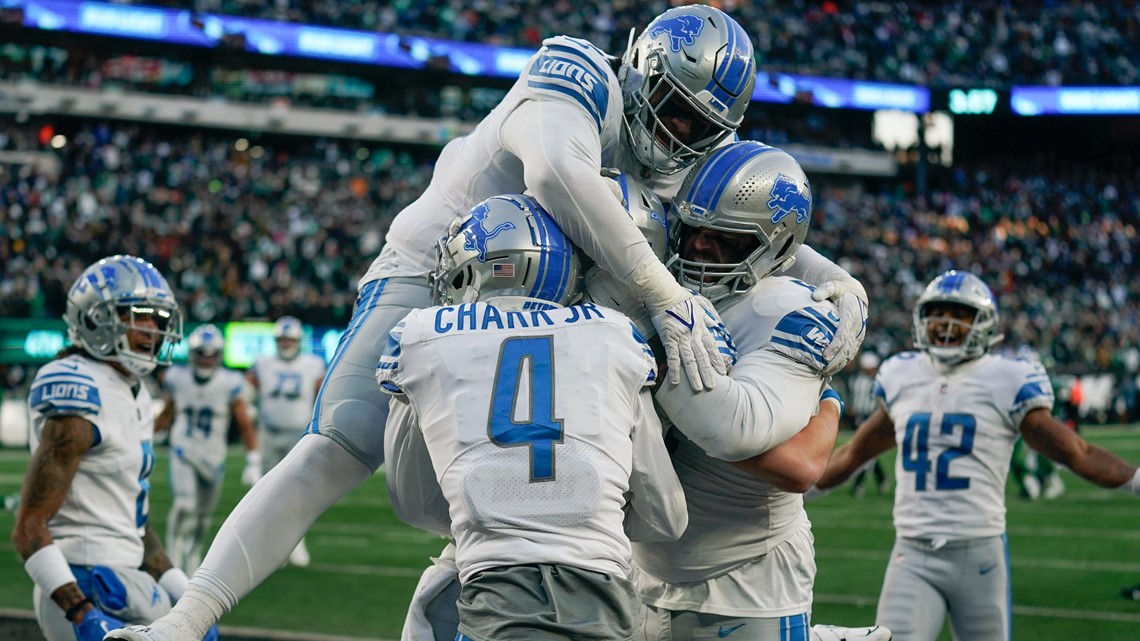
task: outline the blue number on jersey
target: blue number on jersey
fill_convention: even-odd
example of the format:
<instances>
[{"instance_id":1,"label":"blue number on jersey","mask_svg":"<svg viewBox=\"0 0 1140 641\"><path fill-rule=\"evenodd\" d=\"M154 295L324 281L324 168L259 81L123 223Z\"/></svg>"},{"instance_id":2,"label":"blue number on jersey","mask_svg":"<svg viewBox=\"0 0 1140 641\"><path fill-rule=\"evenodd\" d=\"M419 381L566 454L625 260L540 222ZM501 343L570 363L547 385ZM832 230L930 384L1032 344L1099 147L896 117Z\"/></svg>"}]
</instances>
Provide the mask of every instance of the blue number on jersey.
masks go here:
<instances>
[{"instance_id":1,"label":"blue number on jersey","mask_svg":"<svg viewBox=\"0 0 1140 641\"><path fill-rule=\"evenodd\" d=\"M944 415L940 429L942 435L952 434L956 428L961 427L961 438L958 445L948 448L939 455L936 467L935 490L955 490L968 489L970 485L970 478L949 476L949 467L952 460L972 453L976 428L976 419L972 415L951 413ZM915 491L926 491L926 475L932 466L929 460L929 427L932 416L928 413L916 413L908 420L901 449L902 463L904 470L915 473Z\"/></svg>"},{"instance_id":2,"label":"blue number on jersey","mask_svg":"<svg viewBox=\"0 0 1140 641\"><path fill-rule=\"evenodd\" d=\"M490 441L505 448L525 445L530 448L531 482L553 480L555 475L554 445L563 441L562 420L553 417L554 399L553 374L553 351L552 336L509 338L502 345L493 388L494 392L489 412L488 429ZM529 421L515 422L514 413L520 391L520 379L525 366L529 375Z\"/></svg>"},{"instance_id":3,"label":"blue number on jersey","mask_svg":"<svg viewBox=\"0 0 1140 641\"><path fill-rule=\"evenodd\" d=\"M142 460L142 464L139 476L140 493L137 498L136 505L136 523L137 527L141 528L145 526L148 520L148 507L147 498L150 487L149 478L153 470L155 463L155 452L151 441L143 441L141 444L143 455Z\"/></svg>"},{"instance_id":4,"label":"blue number on jersey","mask_svg":"<svg viewBox=\"0 0 1140 641\"><path fill-rule=\"evenodd\" d=\"M208 407L204 407L195 412L193 408L188 407L183 411L186 415L187 424L186 437L192 437L195 429L202 432L204 437L208 437L212 428L212 408Z\"/></svg>"},{"instance_id":5,"label":"blue number on jersey","mask_svg":"<svg viewBox=\"0 0 1140 641\"><path fill-rule=\"evenodd\" d=\"M928 456L928 435L930 419L930 413L920 413L912 416L906 424L905 433L901 448L902 463L904 470L915 473L915 491L926 491L926 475L930 468L930 464Z\"/></svg>"},{"instance_id":6,"label":"blue number on jersey","mask_svg":"<svg viewBox=\"0 0 1140 641\"><path fill-rule=\"evenodd\" d=\"M280 372L279 376L275 387L270 394L271 398L283 397L288 400L295 400L300 397L301 381L301 377L299 373L291 372Z\"/></svg>"}]
</instances>

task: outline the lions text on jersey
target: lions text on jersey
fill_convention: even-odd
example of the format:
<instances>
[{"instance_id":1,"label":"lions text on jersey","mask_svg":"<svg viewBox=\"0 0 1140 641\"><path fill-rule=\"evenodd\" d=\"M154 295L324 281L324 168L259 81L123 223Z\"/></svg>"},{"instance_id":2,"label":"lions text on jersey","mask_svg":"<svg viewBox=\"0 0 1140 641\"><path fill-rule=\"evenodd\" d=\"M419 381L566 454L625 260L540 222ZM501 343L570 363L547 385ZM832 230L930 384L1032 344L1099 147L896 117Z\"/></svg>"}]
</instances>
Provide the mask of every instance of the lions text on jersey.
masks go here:
<instances>
[{"instance_id":1,"label":"lions text on jersey","mask_svg":"<svg viewBox=\"0 0 1140 641\"><path fill-rule=\"evenodd\" d=\"M70 564L138 568L143 562L143 532L148 521L150 477L155 461L152 441L154 425L151 397L147 387L136 381L132 384L109 364L76 355L50 362L39 370L31 386L28 399L32 429L29 442L33 452L38 447L45 420L61 416L78 416L94 424L95 444L83 455L67 497L48 525L52 537Z\"/></svg>"},{"instance_id":2,"label":"lions text on jersey","mask_svg":"<svg viewBox=\"0 0 1140 641\"><path fill-rule=\"evenodd\" d=\"M223 368L216 370L211 377L203 381L196 378L189 367L177 366L169 369L164 375L163 386L174 401L177 412L171 428L170 443L172 453L195 467L203 479L219 478L225 459L227 442L226 438L231 418L231 408L234 400L238 398L244 388L244 379L238 372Z\"/></svg>"},{"instance_id":3,"label":"lions text on jersey","mask_svg":"<svg viewBox=\"0 0 1140 641\"><path fill-rule=\"evenodd\" d=\"M1005 533L1005 510L1004 491L1013 448L1024 416L1034 408L1052 409L1054 397L1050 381L1041 363L989 354L949 369L937 366L925 352L903 352L883 362L876 380L876 393L893 422L899 451L896 463L895 525L898 536L955 539L995 536Z\"/></svg>"},{"instance_id":4,"label":"lions text on jersey","mask_svg":"<svg viewBox=\"0 0 1140 641\"><path fill-rule=\"evenodd\" d=\"M456 559L461 581L487 568L528 563L562 564L624 577L629 575L629 540L623 530L625 495L633 483L638 489L631 512L656 516L658 536L676 536L684 522L680 493L662 442L659 422L643 389L654 382L657 372L652 353L624 314L589 304L549 310L504 311L483 302L413 311L394 331L376 378L388 392L406 395L411 417L397 425L390 419L386 437L389 443L421 431L440 490L451 512L437 515L458 542ZM401 460L389 462L389 484L399 486ZM392 498L399 514L400 491Z\"/></svg>"}]
</instances>

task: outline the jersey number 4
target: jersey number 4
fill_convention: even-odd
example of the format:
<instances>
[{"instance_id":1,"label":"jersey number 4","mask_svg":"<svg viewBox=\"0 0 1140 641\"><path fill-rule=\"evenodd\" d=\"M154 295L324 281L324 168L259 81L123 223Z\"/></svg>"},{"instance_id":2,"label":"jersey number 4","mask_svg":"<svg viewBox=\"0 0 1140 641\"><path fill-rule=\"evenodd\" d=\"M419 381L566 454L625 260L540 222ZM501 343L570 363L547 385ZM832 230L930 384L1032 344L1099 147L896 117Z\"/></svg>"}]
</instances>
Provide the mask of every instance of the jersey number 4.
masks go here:
<instances>
[{"instance_id":1,"label":"jersey number 4","mask_svg":"<svg viewBox=\"0 0 1140 641\"><path fill-rule=\"evenodd\" d=\"M554 480L555 476L554 445L563 441L562 420L554 417L554 369L552 336L510 338L503 342L496 371L488 419L488 433L491 441L501 447L513 447L526 446L530 448L530 482ZM525 401L527 420L516 420L516 413L521 401Z\"/></svg>"},{"instance_id":2,"label":"jersey number 4","mask_svg":"<svg viewBox=\"0 0 1140 641\"><path fill-rule=\"evenodd\" d=\"M972 453L976 428L976 420L971 414L945 414L940 427L941 435L952 434L961 427L961 437L958 445L946 449L938 456L935 477L935 490L960 490L969 488L970 478L949 476L949 465L955 459ZM926 478L931 466L929 454L929 434L931 419L931 413L918 413L911 416L906 425L905 433L901 448L902 464L904 470L915 473L915 491L926 491Z\"/></svg>"}]
</instances>

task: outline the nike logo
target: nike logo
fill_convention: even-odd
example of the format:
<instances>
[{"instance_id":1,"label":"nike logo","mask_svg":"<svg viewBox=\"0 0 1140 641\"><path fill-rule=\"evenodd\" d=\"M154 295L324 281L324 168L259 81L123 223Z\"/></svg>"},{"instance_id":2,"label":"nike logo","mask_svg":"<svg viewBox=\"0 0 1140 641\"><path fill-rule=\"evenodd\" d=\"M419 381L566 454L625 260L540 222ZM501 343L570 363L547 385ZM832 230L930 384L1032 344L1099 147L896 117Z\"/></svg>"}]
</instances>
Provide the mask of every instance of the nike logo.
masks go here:
<instances>
[{"instance_id":1,"label":"nike logo","mask_svg":"<svg viewBox=\"0 0 1140 641\"><path fill-rule=\"evenodd\" d=\"M733 632L747 624L741 623L731 627L719 626L718 631L718 637L722 638L726 637Z\"/></svg>"},{"instance_id":2,"label":"nike logo","mask_svg":"<svg viewBox=\"0 0 1140 641\"><path fill-rule=\"evenodd\" d=\"M997 567L997 564L989 564L991 565L984 566L979 569L979 575L986 575Z\"/></svg>"}]
</instances>

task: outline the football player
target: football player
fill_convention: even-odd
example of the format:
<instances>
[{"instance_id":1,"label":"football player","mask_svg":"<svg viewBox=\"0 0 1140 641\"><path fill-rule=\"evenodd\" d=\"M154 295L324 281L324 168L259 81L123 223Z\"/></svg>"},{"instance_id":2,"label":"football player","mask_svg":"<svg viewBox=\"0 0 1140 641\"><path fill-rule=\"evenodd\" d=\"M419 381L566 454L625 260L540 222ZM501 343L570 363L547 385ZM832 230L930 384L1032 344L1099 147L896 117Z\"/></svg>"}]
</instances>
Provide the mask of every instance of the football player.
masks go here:
<instances>
[{"instance_id":1,"label":"football player","mask_svg":"<svg viewBox=\"0 0 1140 641\"><path fill-rule=\"evenodd\" d=\"M719 363L707 326L713 324L698 308L704 303L674 280L610 196L600 168L613 166L645 182L663 200L671 199L689 167L706 153L729 140L742 120L753 90L756 72L750 38L732 18L714 7L694 5L672 8L654 20L619 61L579 38L549 38L531 59L506 97L470 134L449 143L441 153L427 191L395 217L381 253L360 280L358 301L348 328L333 360L308 431L339 441L366 466L376 470L384 458L380 440L373 437L375 426L385 424L389 400L375 386L371 373L393 325L411 310L430 306L432 293L425 277L435 268L434 248L453 220L485 199L498 194L526 192L534 196L572 241L594 262L632 287L651 310L676 381L685 374L695 389L707 388ZM847 353L863 321L858 297L867 298L860 285L834 264L806 248L799 262L809 283L831 283L816 293L833 294L842 305L844 326L825 354L831 367L841 367L855 352Z\"/></svg>"},{"instance_id":2,"label":"football player","mask_svg":"<svg viewBox=\"0 0 1140 641\"><path fill-rule=\"evenodd\" d=\"M737 142L715 151L695 166L674 200L669 264L681 284L711 299L731 335L735 361L728 375L719 377L713 390L699 393L666 380L654 398L675 429L676 445L670 453L684 490L691 523L675 542L642 543L633 546L638 586L647 610L644 633L646 639L702 639L727 637L757 641L809 638L815 564L811 527L800 496L817 480L835 443L842 403L828 386L824 350L836 330L838 315L833 303L814 300L810 285L783 275L807 235L812 212L810 183L796 161L783 151L754 142ZM817 633L817 638L890 639L888 631L864 629L841 635L834 629Z\"/></svg>"},{"instance_id":3,"label":"football player","mask_svg":"<svg viewBox=\"0 0 1140 641\"><path fill-rule=\"evenodd\" d=\"M1014 443L1020 433L1029 446L1095 484L1140 494L1140 470L1105 450L1090 444L1051 415L1054 398L1049 378L1040 362L988 353L1001 339L997 301L988 286L974 274L951 270L936 277L919 297L913 313L916 351L898 353L883 363L875 381L881 407L859 427L851 440L835 451L818 486L826 489L840 484L865 462L897 445L894 521L896 537L879 600L876 621L889 627L902 641L932 641L937 638L948 615L955 639L1012 639L1011 587L1006 529L1005 487Z\"/></svg>"},{"instance_id":4,"label":"football player","mask_svg":"<svg viewBox=\"0 0 1140 641\"><path fill-rule=\"evenodd\" d=\"M12 541L35 585L33 596L38 623L47 641L96 641L125 622L146 622L164 614L183 593L188 577L171 563L149 521L149 478L154 466L152 401L143 379L160 363L169 363L171 347L181 339L181 312L166 281L151 264L133 256L118 255L95 262L80 275L68 292L65 316L71 345L38 371L29 393L32 455L25 476Z\"/></svg>"},{"instance_id":5,"label":"football player","mask_svg":"<svg viewBox=\"0 0 1140 641\"><path fill-rule=\"evenodd\" d=\"M201 325L189 336L189 367L175 365L162 375L162 386L166 392L166 404L154 423L156 431L170 430L172 506L167 520L166 549L175 565L191 575L200 562L203 542L221 493L229 427L232 418L236 423L246 450L246 464L242 474L243 482L251 485L260 475L261 456L258 450L257 437L243 394L245 381L240 373L221 366L224 343L220 330L213 325Z\"/></svg>"},{"instance_id":6,"label":"football player","mask_svg":"<svg viewBox=\"0 0 1140 641\"><path fill-rule=\"evenodd\" d=\"M675 539L685 527L684 500L666 451L649 390L657 378L654 356L628 317L596 304L570 305L580 297L576 250L532 197L513 195L491 198L456 223L442 245L437 281L443 306L413 312L395 328L377 375L382 387L396 397L386 432L387 480L395 512L411 524L456 539L455 558L460 582L458 639L630 639L640 618L637 593L629 577L630 539Z\"/></svg>"},{"instance_id":7,"label":"football player","mask_svg":"<svg viewBox=\"0 0 1140 641\"><path fill-rule=\"evenodd\" d=\"M326 370L325 361L317 355L301 353L301 341L303 337L302 322L293 316L284 316L276 320L274 327L276 354L260 356L247 373L247 378L256 391L259 416L262 474L266 473L280 463L304 433L318 398L322 379ZM288 562L299 567L306 567L311 560L303 537L290 554Z\"/></svg>"},{"instance_id":8,"label":"football player","mask_svg":"<svg viewBox=\"0 0 1140 641\"><path fill-rule=\"evenodd\" d=\"M637 596L629 577L629 538L675 538L685 526L683 503L647 389L657 377L653 356L625 316L599 306L560 306L577 298L579 268L574 248L533 198L519 195L491 198L457 223L444 240L436 286L450 301L468 303L419 311L395 329L375 376L387 392L404 396L396 405L386 449L398 452L386 471L396 512L412 524L456 538L460 571L472 576L483 570L490 586L510 592L509 604L494 601L494 589L476 589L462 602L473 638L536 638L533 630L511 637L511 623L538 626L564 638L629 638L635 626ZM117 631L109 638L176 641L195 639L224 613L226 595L218 590L213 567L268 574L291 534L300 535L318 513L368 477L365 466L340 466L326 477L321 507L251 503L238 523L224 525L182 607L145 628ZM454 475L437 476L425 445L430 439L434 456L447 456L446 434L458 421L465 437L479 442L474 456L455 461L480 488L476 504L457 499ZM316 439L289 458L323 466L341 449L329 439ZM560 595L564 610L541 609L531 596L538 582ZM265 542L277 550L235 546L255 528L270 529L279 535ZM265 486L294 482L281 467L260 482ZM432 393L464 398L463 403L431 399ZM438 332L438 339L420 343L421 332ZM507 495L495 491L499 483L510 483ZM604 353L591 348L601 340L608 346ZM494 305L474 302L492 296ZM455 411L469 406L487 410ZM504 625L492 632L482 626Z\"/></svg>"}]
</instances>

